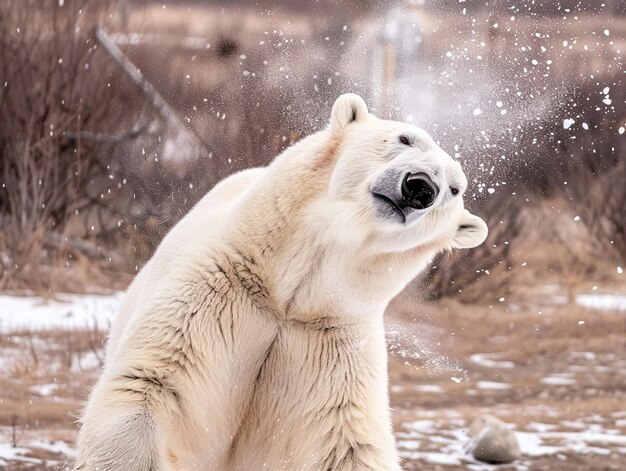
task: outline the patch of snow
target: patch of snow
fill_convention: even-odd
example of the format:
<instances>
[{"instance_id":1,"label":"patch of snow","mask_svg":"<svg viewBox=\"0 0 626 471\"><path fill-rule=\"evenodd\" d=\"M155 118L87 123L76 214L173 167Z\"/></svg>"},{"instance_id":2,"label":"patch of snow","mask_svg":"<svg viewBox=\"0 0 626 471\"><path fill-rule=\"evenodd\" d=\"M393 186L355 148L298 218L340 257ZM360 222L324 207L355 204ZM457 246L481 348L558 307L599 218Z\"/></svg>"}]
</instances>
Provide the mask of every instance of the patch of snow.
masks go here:
<instances>
[{"instance_id":1,"label":"patch of snow","mask_svg":"<svg viewBox=\"0 0 626 471\"><path fill-rule=\"evenodd\" d=\"M0 465L4 466L8 464L9 461L16 461L30 463L38 463L41 461L36 459L30 458L22 456L29 453L31 449L19 447L14 448L10 443L6 442L0 442Z\"/></svg>"},{"instance_id":2,"label":"patch of snow","mask_svg":"<svg viewBox=\"0 0 626 471\"><path fill-rule=\"evenodd\" d=\"M531 433L520 432L516 432L516 436L520 447L520 451L523 455L535 457L554 454L563 450L563 447L559 446L552 446L544 445L542 440L539 435Z\"/></svg>"},{"instance_id":3,"label":"patch of snow","mask_svg":"<svg viewBox=\"0 0 626 471\"><path fill-rule=\"evenodd\" d=\"M465 445L469 438L464 430L456 430L442 429L445 425L442 421L424 420L419 420L404 425L409 433L397 432L397 436L403 439L397 442L400 456L405 459L425 461L432 464L447 465L459 465L466 460L473 461L473 457L468 456L465 450ZM422 450L422 444L436 445L436 451ZM457 426L464 427L466 422L462 421Z\"/></svg>"},{"instance_id":4,"label":"patch of snow","mask_svg":"<svg viewBox=\"0 0 626 471\"><path fill-rule=\"evenodd\" d=\"M445 392L444 391L442 387L437 385L432 385L427 384L423 385L418 385L415 387L416 391L421 392L437 394Z\"/></svg>"},{"instance_id":5,"label":"patch of snow","mask_svg":"<svg viewBox=\"0 0 626 471\"><path fill-rule=\"evenodd\" d=\"M68 457L74 457L75 453L72 447L67 443L61 440L53 442L38 439L36 440L31 440L21 443L22 446L14 448L9 442L0 442L0 469L2 469L10 464L10 462L18 462L34 464L41 464L43 460L24 456L37 449L43 450ZM55 463L55 461L47 459L46 461L49 465Z\"/></svg>"},{"instance_id":6,"label":"patch of snow","mask_svg":"<svg viewBox=\"0 0 626 471\"><path fill-rule=\"evenodd\" d=\"M592 352L571 352L570 355L571 358L582 359L584 359L590 361L594 360L596 358L596 354Z\"/></svg>"},{"instance_id":7,"label":"patch of snow","mask_svg":"<svg viewBox=\"0 0 626 471\"><path fill-rule=\"evenodd\" d=\"M542 433L550 431L556 429L557 427L556 425L538 422L531 422L527 426L529 430Z\"/></svg>"},{"instance_id":8,"label":"patch of snow","mask_svg":"<svg viewBox=\"0 0 626 471\"><path fill-rule=\"evenodd\" d=\"M576 303L589 309L605 311L626 311L626 294L585 294L576 296Z\"/></svg>"},{"instance_id":9,"label":"patch of snow","mask_svg":"<svg viewBox=\"0 0 626 471\"><path fill-rule=\"evenodd\" d=\"M514 368L515 364L510 361L498 360L490 359L489 357L493 358L497 354L481 353L470 355L469 360L479 366L487 368L497 368L510 369Z\"/></svg>"},{"instance_id":10,"label":"patch of snow","mask_svg":"<svg viewBox=\"0 0 626 471\"><path fill-rule=\"evenodd\" d=\"M37 448L64 455L70 457L75 456L75 452L73 448L67 443L61 440L51 442L44 440L32 440L25 443L30 448Z\"/></svg>"},{"instance_id":11,"label":"patch of snow","mask_svg":"<svg viewBox=\"0 0 626 471\"><path fill-rule=\"evenodd\" d=\"M600 429L599 431L590 431L588 430L580 432L550 432L543 434L543 437L550 439L561 439L571 444L581 442L598 444L626 446L626 435L612 433L608 433L609 431Z\"/></svg>"},{"instance_id":12,"label":"patch of snow","mask_svg":"<svg viewBox=\"0 0 626 471\"><path fill-rule=\"evenodd\" d=\"M51 383L47 384L38 385L31 387L31 390L41 396L50 396L58 387L58 385L54 383Z\"/></svg>"},{"instance_id":13,"label":"patch of snow","mask_svg":"<svg viewBox=\"0 0 626 471\"><path fill-rule=\"evenodd\" d=\"M399 440L401 441L397 441L397 447L401 449L408 450L416 450L420 448L420 442L419 442L415 440Z\"/></svg>"},{"instance_id":14,"label":"patch of snow","mask_svg":"<svg viewBox=\"0 0 626 471\"><path fill-rule=\"evenodd\" d=\"M564 420L560 423L564 426L570 428L578 429L582 429L587 428L587 424L586 424L582 422L568 420Z\"/></svg>"},{"instance_id":15,"label":"patch of snow","mask_svg":"<svg viewBox=\"0 0 626 471\"><path fill-rule=\"evenodd\" d=\"M92 370L98 368L102 366L99 359L94 352L87 352L79 356L78 361L74 361L72 365L72 371L76 372L88 370ZM100 358L104 358L104 353L102 349L101 351Z\"/></svg>"},{"instance_id":16,"label":"patch of snow","mask_svg":"<svg viewBox=\"0 0 626 471\"><path fill-rule=\"evenodd\" d=\"M506 390L510 389L510 385L506 383L487 381L480 381L476 384L478 389L489 390Z\"/></svg>"},{"instance_id":17,"label":"patch of snow","mask_svg":"<svg viewBox=\"0 0 626 471\"><path fill-rule=\"evenodd\" d=\"M461 464L460 460L455 456L451 454L446 453L434 452L424 452L416 451L414 452L402 453L402 457L405 459L414 460L423 460L433 464L446 465L452 466Z\"/></svg>"},{"instance_id":18,"label":"patch of snow","mask_svg":"<svg viewBox=\"0 0 626 471\"><path fill-rule=\"evenodd\" d=\"M547 376L541 379L541 384L560 386L566 386L576 384L576 380L571 377L571 374L567 373L562 374L556 374Z\"/></svg>"},{"instance_id":19,"label":"patch of snow","mask_svg":"<svg viewBox=\"0 0 626 471\"><path fill-rule=\"evenodd\" d=\"M103 296L99 295L80 295L68 294L60 295L60 300L45 300L39 297L0 296L0 332L6 332L24 329L30 329L36 331L56 328L73 329L98 326L103 329L108 327L119 307L124 293L117 293L112 295Z\"/></svg>"},{"instance_id":20,"label":"patch of snow","mask_svg":"<svg viewBox=\"0 0 626 471\"><path fill-rule=\"evenodd\" d=\"M436 429L436 424L434 420L417 420L417 421L406 423L405 426L407 429L419 432L431 432Z\"/></svg>"}]
</instances>

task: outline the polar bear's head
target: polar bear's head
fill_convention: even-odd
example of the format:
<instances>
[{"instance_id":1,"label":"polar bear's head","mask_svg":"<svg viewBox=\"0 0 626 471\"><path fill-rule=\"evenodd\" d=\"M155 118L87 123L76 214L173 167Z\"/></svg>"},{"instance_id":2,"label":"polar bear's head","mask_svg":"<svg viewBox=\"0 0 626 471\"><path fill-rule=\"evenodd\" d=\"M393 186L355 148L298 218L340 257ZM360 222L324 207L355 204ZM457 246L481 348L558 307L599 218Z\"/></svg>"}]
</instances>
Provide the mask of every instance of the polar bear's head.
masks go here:
<instances>
[{"instance_id":1,"label":"polar bear's head","mask_svg":"<svg viewBox=\"0 0 626 471\"><path fill-rule=\"evenodd\" d=\"M470 248L481 244L487 236L487 227L483 220L464 209L463 196L468 183L460 164L441 149L425 131L407 123L379 119L370 114L362 98L354 94L346 94L339 97L333 105L330 122L330 132L335 136L338 148L335 163L330 179L328 195L336 204L335 220L342 219L352 226L368 232L367 237L385 251L396 252L407 250L424 244L433 243L442 248Z\"/></svg>"},{"instance_id":2,"label":"polar bear's head","mask_svg":"<svg viewBox=\"0 0 626 471\"><path fill-rule=\"evenodd\" d=\"M347 94L339 97L333 105L329 127L303 139L277 157L253 186L247 188L238 206L236 224L241 227L241 246L254 249L248 259L265 260L267 284L280 310L284 310L289 318L304 320L330 313L379 310L425 267L436 253L451 248L470 248L481 244L488 234L485 222L464 208L463 199L468 183L460 164L443 151L425 131L409 124L380 119L369 113L364 101L357 95Z\"/></svg>"}]
</instances>

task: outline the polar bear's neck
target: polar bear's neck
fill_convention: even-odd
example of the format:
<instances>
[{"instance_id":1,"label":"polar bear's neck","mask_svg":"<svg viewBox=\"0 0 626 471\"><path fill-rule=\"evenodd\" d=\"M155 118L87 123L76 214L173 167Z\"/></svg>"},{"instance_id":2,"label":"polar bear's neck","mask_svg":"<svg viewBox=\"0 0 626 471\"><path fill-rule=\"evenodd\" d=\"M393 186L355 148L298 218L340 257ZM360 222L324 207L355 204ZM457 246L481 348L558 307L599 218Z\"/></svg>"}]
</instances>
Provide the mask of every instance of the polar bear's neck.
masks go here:
<instances>
[{"instance_id":1,"label":"polar bear's neck","mask_svg":"<svg viewBox=\"0 0 626 471\"><path fill-rule=\"evenodd\" d=\"M323 131L304 140L309 151L306 162L298 152L299 143L281 155L268 168L264 178L251 187L241 199L233 212L237 217L233 219L226 237L230 244L246 258L254 262L279 313L288 319L311 321L324 317L346 318L348 322L353 322L355 316L362 319L381 316L390 300L414 277L426 266L438 248L432 247L414 250L408 254L365 254L360 248L367 242L357 236L366 232L353 227L343 227L341 217L324 217L327 207L325 198L333 168L336 146Z\"/></svg>"}]
</instances>

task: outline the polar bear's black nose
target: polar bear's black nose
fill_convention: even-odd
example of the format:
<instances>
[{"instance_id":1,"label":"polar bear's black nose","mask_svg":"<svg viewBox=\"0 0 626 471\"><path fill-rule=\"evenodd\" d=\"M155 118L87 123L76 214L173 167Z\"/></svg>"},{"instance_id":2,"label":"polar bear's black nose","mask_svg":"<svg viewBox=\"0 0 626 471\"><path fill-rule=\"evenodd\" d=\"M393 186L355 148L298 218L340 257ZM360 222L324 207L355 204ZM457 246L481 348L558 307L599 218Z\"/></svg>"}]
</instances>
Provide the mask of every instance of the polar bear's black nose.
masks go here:
<instances>
[{"instance_id":1,"label":"polar bear's black nose","mask_svg":"<svg viewBox=\"0 0 626 471\"><path fill-rule=\"evenodd\" d=\"M407 174L404 178L402 184L402 195L406 205L416 209L425 209L432 206L439 192L439 188L426 173L417 173L415 174Z\"/></svg>"}]
</instances>

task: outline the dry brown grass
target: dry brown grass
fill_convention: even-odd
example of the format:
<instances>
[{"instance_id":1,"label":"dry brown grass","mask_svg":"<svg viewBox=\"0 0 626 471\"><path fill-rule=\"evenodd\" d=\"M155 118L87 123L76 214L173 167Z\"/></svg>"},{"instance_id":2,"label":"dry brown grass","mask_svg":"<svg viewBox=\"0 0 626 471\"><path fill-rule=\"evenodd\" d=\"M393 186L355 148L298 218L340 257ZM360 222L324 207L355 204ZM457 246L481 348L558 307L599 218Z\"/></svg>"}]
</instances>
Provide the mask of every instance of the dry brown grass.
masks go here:
<instances>
[{"instance_id":1,"label":"dry brown grass","mask_svg":"<svg viewBox=\"0 0 626 471\"><path fill-rule=\"evenodd\" d=\"M55 329L40 331L16 331L0 337L0 348L3 352L3 362L0 374L0 388L3 406L0 410L0 425L8 426L13 415L18 415L18 427L24 431L46 428L74 428L73 423L77 413L76 402L86 398L86 389L93 380L94 374L103 359L103 350L106 337L105 330L95 329L86 329L72 330ZM39 389L43 385L49 385L49 391Z\"/></svg>"},{"instance_id":2,"label":"dry brown grass","mask_svg":"<svg viewBox=\"0 0 626 471\"><path fill-rule=\"evenodd\" d=\"M400 431L404 424L428 414L442 418L454 415L467 423L482 413L495 413L523 430L532 422L556 424L569 420L582 420L594 415L606 418L619 411L626 397L626 345L623 341L626 322L623 313L590 311L567 302L567 289L557 273L547 286L545 274L556 261L549 256L556 246L545 245L544 252L531 251L525 271L516 280L526 280L501 302L487 297L481 303L470 305L451 299L435 303L422 303L406 297L396 299L388 311L388 327L399 334L391 336L390 381L395 423ZM37 333L23 331L0 337L0 348L11 367L0 372L0 387L4 408L0 408L0 430L9 430L13 415L18 417L18 441L23 444L36 437L57 437L71 443L76 432L75 420L89 387L98 375L97 362L85 364L84 359L94 360L94 350L101 352L105 334L92 331L69 332L57 330ZM495 360L514 362L514 368L487 368L474 363L470 357L476 353L493 354ZM547 375L566 372L577 382L569 386L549 386L541 382ZM478 389L479 381L492 381L509 384L510 390ZM520 261L521 254L537 241L531 238L516 247L513 256ZM604 287L614 282L613 291L626 291L618 276L605 279ZM587 461L576 463L580 456L568 457L572 469L586 469ZM53 383L57 385L52 395L42 395L37 387ZM425 385L441 387L441 392L433 393L414 389ZM539 469L550 469L550 458L541 458ZM594 356L590 360L575 352L592 352ZM407 463L407 469L419 466L419 462ZM579 289L589 291L591 286L585 285Z\"/></svg>"},{"instance_id":3,"label":"dry brown grass","mask_svg":"<svg viewBox=\"0 0 626 471\"><path fill-rule=\"evenodd\" d=\"M623 333L626 329L624 313L591 311L558 303L551 305L547 297L543 306L538 309L513 309L509 303L492 306L470 306L448 301L429 307L422 315L423 306L413 308L401 304L393 306L390 314L395 318L420 320L421 324L409 323L405 328L411 342L429 346L427 355L414 360L392 355L390 370L394 422L398 430L405 430L405 424L418 419L436 420L440 433L468 427L472 420L485 413L496 415L522 431L532 431L532 423L552 424L558 430L569 430L569 423L581 424L583 432L596 423L626 433L626 427L615 427L615 414L622 412L626 397L626 352ZM612 450L605 455L564 452L559 459L554 455L525 459L532 470L563 470L618 469L609 466L624 461L624 457L608 444L599 444ZM490 353L493 360L514 362L514 368L482 366L473 362L470 356L477 353ZM404 469L466 469L462 466L441 467L421 461L408 461ZM570 385L549 385L542 382L545 377L564 373L575 382ZM504 383L509 389L481 389L480 381ZM440 388L439 392L422 391L416 388L426 386ZM431 363L432 356L438 357L438 362ZM458 384L451 377L462 378Z\"/></svg>"},{"instance_id":4,"label":"dry brown grass","mask_svg":"<svg viewBox=\"0 0 626 471\"><path fill-rule=\"evenodd\" d=\"M452 300L436 304L408 305L398 302L391 307L388 320L390 326L401 326L402 338L390 340L396 344L390 357L390 384L395 423L399 430L408 422L424 416L445 419L452 415L468 423L482 413L494 413L524 431L532 421L555 424L570 420L586 420L591 416L608 418L621 410L626 397L626 346L622 340L626 323L623 313L615 312L600 313L555 303L540 314L535 310L515 311L508 303L492 306L469 306ZM55 330L48 332L16 332L0 337L0 347L11 368L0 370L0 386L2 405L0 409L0 434L10 434L12 416L17 416L17 445L28 446L32 439L62 440L71 443L76 433L76 418L90 386L98 375L97 362L84 363L88 356L93 360L93 346L101 348L104 337L103 333ZM469 357L476 353L493 353L497 359L515 362L515 368L487 368L472 362ZM540 382L546 375L570 372L577 383L569 386L549 386ZM494 381L511 385L507 390L478 389L479 381ZM423 385L440 386L441 393L421 392L415 388ZM40 386L53 383L58 386L51 394L42 394ZM571 469L585 469L585 463L575 464L577 457L571 457ZM35 448L31 456L45 458L47 452ZM586 358L577 352L593 352L594 358ZM420 462L408 462L406 469L414 469ZM57 462L63 458L53 454L48 457ZM32 356L31 343L35 346L37 360ZM453 376L462 379L458 383L451 380ZM67 361L71 351L72 367ZM403 358L398 351L408 352Z\"/></svg>"}]
</instances>

